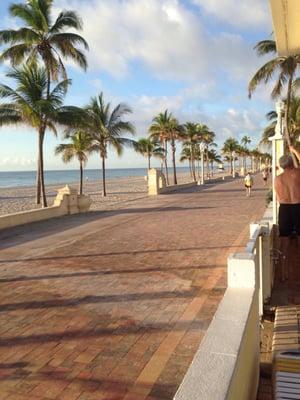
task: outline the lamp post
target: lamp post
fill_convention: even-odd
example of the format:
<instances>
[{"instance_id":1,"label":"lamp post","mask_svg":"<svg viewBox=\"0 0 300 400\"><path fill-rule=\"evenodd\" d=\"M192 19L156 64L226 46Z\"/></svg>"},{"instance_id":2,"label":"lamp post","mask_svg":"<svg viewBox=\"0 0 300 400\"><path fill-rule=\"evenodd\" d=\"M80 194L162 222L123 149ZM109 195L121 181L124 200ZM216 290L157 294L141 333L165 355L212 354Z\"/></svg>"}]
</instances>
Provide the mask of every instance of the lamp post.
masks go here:
<instances>
[{"instance_id":1,"label":"lamp post","mask_svg":"<svg viewBox=\"0 0 300 400\"><path fill-rule=\"evenodd\" d=\"M276 193L274 183L276 176L280 174L282 171L279 167L279 159L284 153L283 125L283 117L285 108L285 104L281 101L276 102L277 122L275 129L275 135L269 138L272 143L272 179L273 185L272 183L273 197L273 224L278 224L278 205Z\"/></svg>"},{"instance_id":2,"label":"lamp post","mask_svg":"<svg viewBox=\"0 0 300 400\"><path fill-rule=\"evenodd\" d=\"M205 184L204 175L204 153L206 149L206 147L205 143L201 142L199 148L200 148L201 160L201 182L200 180L201 185L203 185Z\"/></svg>"},{"instance_id":3,"label":"lamp post","mask_svg":"<svg viewBox=\"0 0 300 400\"><path fill-rule=\"evenodd\" d=\"M236 152L234 151L233 150L231 154L232 156L232 177L235 178L235 162Z\"/></svg>"}]
</instances>

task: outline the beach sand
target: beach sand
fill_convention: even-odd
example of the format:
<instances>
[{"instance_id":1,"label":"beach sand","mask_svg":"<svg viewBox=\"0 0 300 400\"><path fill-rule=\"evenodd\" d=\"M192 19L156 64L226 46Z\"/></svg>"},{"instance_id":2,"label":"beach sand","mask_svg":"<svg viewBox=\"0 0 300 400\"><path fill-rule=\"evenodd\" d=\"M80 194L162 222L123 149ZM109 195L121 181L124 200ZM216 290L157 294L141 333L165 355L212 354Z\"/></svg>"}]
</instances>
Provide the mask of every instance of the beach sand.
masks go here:
<instances>
[{"instance_id":1,"label":"beach sand","mask_svg":"<svg viewBox=\"0 0 300 400\"><path fill-rule=\"evenodd\" d=\"M107 179L107 198L102 197L102 181L96 181L84 182L84 193L90 195L93 202L90 210L101 210L116 209L122 204L130 202L147 196L147 183L145 177L126 177L122 178ZM38 208L35 202L35 186L30 187L0 188L0 215L2 215ZM64 184L47 186L46 190L49 207L53 204L58 189L62 188ZM192 182L189 173L178 174L178 183L183 183ZM68 184L72 187L78 187L78 183ZM172 174L170 174L170 184L172 181Z\"/></svg>"}]
</instances>

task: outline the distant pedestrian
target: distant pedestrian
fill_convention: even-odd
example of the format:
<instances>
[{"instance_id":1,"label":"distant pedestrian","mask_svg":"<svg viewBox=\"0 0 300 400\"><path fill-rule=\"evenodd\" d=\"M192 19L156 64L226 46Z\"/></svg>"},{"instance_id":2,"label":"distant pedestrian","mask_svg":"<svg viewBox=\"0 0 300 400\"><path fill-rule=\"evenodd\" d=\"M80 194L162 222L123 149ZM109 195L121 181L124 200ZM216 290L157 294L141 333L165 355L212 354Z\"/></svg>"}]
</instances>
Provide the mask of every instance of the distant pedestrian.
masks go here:
<instances>
[{"instance_id":1,"label":"distant pedestrian","mask_svg":"<svg viewBox=\"0 0 300 400\"><path fill-rule=\"evenodd\" d=\"M265 167L262 172L262 177L264 182L264 186L268 185L267 184L268 177L269 173L268 174L268 169L269 168Z\"/></svg>"},{"instance_id":2,"label":"distant pedestrian","mask_svg":"<svg viewBox=\"0 0 300 400\"><path fill-rule=\"evenodd\" d=\"M250 173L251 172L247 172L247 173L244 179L244 183L246 190L246 196L249 197L251 196L251 189L253 185L253 179Z\"/></svg>"}]
</instances>

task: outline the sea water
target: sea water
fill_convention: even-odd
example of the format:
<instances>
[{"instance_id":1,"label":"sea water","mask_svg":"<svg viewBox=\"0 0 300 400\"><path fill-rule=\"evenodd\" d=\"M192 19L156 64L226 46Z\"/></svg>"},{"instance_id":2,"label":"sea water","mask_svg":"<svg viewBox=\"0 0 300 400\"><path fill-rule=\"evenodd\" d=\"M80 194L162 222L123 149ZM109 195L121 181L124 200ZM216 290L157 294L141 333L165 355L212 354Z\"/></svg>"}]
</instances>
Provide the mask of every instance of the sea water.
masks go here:
<instances>
[{"instance_id":1,"label":"sea water","mask_svg":"<svg viewBox=\"0 0 300 400\"><path fill-rule=\"evenodd\" d=\"M36 171L16 171L6 172L0 171L0 188L34 186L36 181ZM49 171L45 171L45 185L65 184L74 183L79 181L79 170L51 170ZM147 169L143 168L124 168L120 169L106 169L106 179L114 179L128 177L139 177L147 175ZM88 169L84 171L84 180L87 181L102 180L102 171L95 169ZM180 173L188 172L190 170L185 167L178 167L177 171ZM170 167L169 173L172 177L172 170Z\"/></svg>"}]
</instances>

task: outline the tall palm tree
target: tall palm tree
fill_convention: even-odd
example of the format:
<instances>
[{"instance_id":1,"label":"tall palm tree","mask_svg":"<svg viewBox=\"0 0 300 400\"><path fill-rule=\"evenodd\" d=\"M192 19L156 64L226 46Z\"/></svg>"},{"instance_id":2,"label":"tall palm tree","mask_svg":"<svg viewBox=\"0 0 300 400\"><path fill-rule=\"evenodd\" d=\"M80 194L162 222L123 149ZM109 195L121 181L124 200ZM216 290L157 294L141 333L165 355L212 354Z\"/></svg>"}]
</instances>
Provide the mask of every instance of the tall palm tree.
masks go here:
<instances>
[{"instance_id":1,"label":"tall palm tree","mask_svg":"<svg viewBox=\"0 0 300 400\"><path fill-rule=\"evenodd\" d=\"M230 172L232 175L233 171L233 152L236 152L238 148L238 143L236 139L232 137L229 137L224 143L223 145L222 152L228 159L230 162Z\"/></svg>"},{"instance_id":2,"label":"tall palm tree","mask_svg":"<svg viewBox=\"0 0 300 400\"><path fill-rule=\"evenodd\" d=\"M190 158L192 173L194 181L196 181L195 162L198 145L201 138L201 134L199 132L199 127L197 123L188 122L183 126L184 130L183 135L182 133L183 146L189 148L190 150Z\"/></svg>"},{"instance_id":3,"label":"tall palm tree","mask_svg":"<svg viewBox=\"0 0 300 400\"><path fill-rule=\"evenodd\" d=\"M120 136L125 133L133 135L135 134L135 129L132 123L122 119L125 115L132 112L131 108L125 104L121 103L112 109L111 104L104 101L103 93L101 92L100 96L91 98L90 102L85 109L86 111L86 116L84 124L84 128L92 138L92 151L99 153L102 163L102 182L103 188L102 195L106 197L106 177L105 173L107 153L109 145L116 150L117 154L121 156L124 145L128 145L133 146L134 141L130 139Z\"/></svg>"},{"instance_id":4,"label":"tall palm tree","mask_svg":"<svg viewBox=\"0 0 300 400\"><path fill-rule=\"evenodd\" d=\"M83 27L80 19L75 11L62 11L54 22L52 20L52 12L54 0L27 0L26 4L22 3L14 3L10 5L9 10L11 17L21 19L23 26L18 29L6 29L0 31L0 46L8 45L0 55L0 62L9 61L14 68L19 65L24 61L31 63L34 61L42 60L47 72L47 97L50 97L50 92L51 80L57 81L60 75L66 81L68 76L62 59L70 59L85 70L87 67L87 61L81 47L88 51L88 44L81 36L76 33L67 31L70 30L80 31ZM41 187L38 186L38 203L40 201L40 195ZM42 182L37 181L39 186ZM38 179L40 175L38 172Z\"/></svg>"},{"instance_id":5,"label":"tall palm tree","mask_svg":"<svg viewBox=\"0 0 300 400\"><path fill-rule=\"evenodd\" d=\"M248 86L249 97L251 97L258 84L262 82L267 83L271 80L276 72L278 72L278 77L271 94L273 98L278 98L282 93L284 88L286 88L286 107L285 112L286 140L289 146L291 145L290 130L290 123L289 118L291 98L293 91L293 84L300 61L300 55L292 55L288 56L278 56L270 60L259 69L252 78ZM260 57L268 54L277 54L276 42L272 40L264 40L256 43L255 49Z\"/></svg>"},{"instance_id":6,"label":"tall palm tree","mask_svg":"<svg viewBox=\"0 0 300 400\"><path fill-rule=\"evenodd\" d=\"M182 148L181 154L180 157L180 162L188 161L189 165L190 174L193 179L192 162L191 164L192 158L191 149L192 148L188 147L187 143L185 143Z\"/></svg>"},{"instance_id":7,"label":"tall palm tree","mask_svg":"<svg viewBox=\"0 0 300 400\"><path fill-rule=\"evenodd\" d=\"M208 158L211 168L212 174L213 176L214 168L214 164L215 162L219 163L221 162L221 158L220 157L215 149L209 149L208 152Z\"/></svg>"},{"instance_id":8,"label":"tall palm tree","mask_svg":"<svg viewBox=\"0 0 300 400\"><path fill-rule=\"evenodd\" d=\"M82 195L83 193L83 170L86 163L88 159L88 155L90 151L92 142L90 136L85 132L81 130L76 129L71 132L67 130L63 138L70 141L70 143L63 143L56 146L55 150L55 154L58 155L62 154L62 158L63 162L68 163L75 158L79 161L80 169L80 173L79 194Z\"/></svg>"},{"instance_id":9,"label":"tall palm tree","mask_svg":"<svg viewBox=\"0 0 300 400\"><path fill-rule=\"evenodd\" d=\"M15 68L6 73L8 77L13 79L16 83L15 89L5 85L0 85L0 98L5 99L11 102L0 104L0 126L11 124L25 124L34 128L38 134L38 157L37 180L37 203L39 203L39 191L41 188L42 194L42 206L47 207L44 180L44 168L43 145L46 130L48 129L57 134L55 123L59 123L65 125L69 124L71 120L68 116L68 108L62 107L66 91L66 87L71 82L68 80L64 80L58 83L50 91L49 96L47 93L48 88L47 73L46 69L38 66L35 62L30 65L24 65L19 68ZM72 114L71 108L69 111Z\"/></svg>"},{"instance_id":10,"label":"tall palm tree","mask_svg":"<svg viewBox=\"0 0 300 400\"><path fill-rule=\"evenodd\" d=\"M181 125L179 125L179 123L176 118L172 117L171 116L170 122L169 133L167 134L167 138L170 142L172 155L173 175L173 182L175 186L177 184L176 165L176 159L175 155L176 151L176 146L175 142L182 137L183 129Z\"/></svg>"},{"instance_id":11,"label":"tall palm tree","mask_svg":"<svg viewBox=\"0 0 300 400\"><path fill-rule=\"evenodd\" d=\"M300 97L292 94L290 102L289 114L290 132L290 138L292 145L296 145L296 144L300 137ZM275 135L275 130L277 122L277 115L276 111L272 110L266 114L266 118L270 121L269 125L264 129L262 137L260 143L266 145L270 144L269 138Z\"/></svg>"},{"instance_id":12,"label":"tall palm tree","mask_svg":"<svg viewBox=\"0 0 300 400\"><path fill-rule=\"evenodd\" d=\"M272 110L266 114L266 119L271 122L264 128L262 136L260 142L260 144L268 146L270 146L270 143L269 138L275 135L275 130L277 123L277 112Z\"/></svg>"},{"instance_id":13,"label":"tall palm tree","mask_svg":"<svg viewBox=\"0 0 300 400\"><path fill-rule=\"evenodd\" d=\"M147 157L148 163L148 170L152 169L151 168L151 159L152 157L156 157L162 159L164 155L164 150L160 145L158 141L148 138L142 138L133 144L135 151L136 151L141 154L145 157Z\"/></svg>"},{"instance_id":14,"label":"tall palm tree","mask_svg":"<svg viewBox=\"0 0 300 400\"><path fill-rule=\"evenodd\" d=\"M211 147L216 147L217 145L214 141L216 136L215 133L210 130L207 125L203 124L198 124L199 135L200 137L199 139L206 145L204 155L204 157L206 161L206 165L207 177L209 174L209 160L208 153Z\"/></svg>"},{"instance_id":15,"label":"tall palm tree","mask_svg":"<svg viewBox=\"0 0 300 400\"><path fill-rule=\"evenodd\" d=\"M150 137L156 139L160 141L161 145L164 149L164 155L163 159L165 168L166 178L167 183L169 186L168 165L167 161L168 149L168 142L170 134L171 129L171 125L173 117L166 109L164 112L159 114L153 118L152 123L149 129Z\"/></svg>"},{"instance_id":16,"label":"tall palm tree","mask_svg":"<svg viewBox=\"0 0 300 400\"><path fill-rule=\"evenodd\" d=\"M9 10L10 15L19 19L23 22L24 26L18 29L8 29L0 31L0 45L10 44L8 48L4 49L0 57L1 61L9 60L13 66L17 66L25 60L33 60L42 59L47 72L48 84L50 86L50 78L57 80L60 73L66 79L66 71L62 60L63 58L72 60L85 70L87 67L87 61L83 52L77 46L82 46L86 51L88 48L88 44L81 36L73 32L65 32L69 29L80 31L82 28L82 23L79 17L75 11L61 11L54 23L52 20L52 11L54 0L27 0L26 4L20 3L14 3L10 5Z\"/></svg>"},{"instance_id":17,"label":"tall palm tree","mask_svg":"<svg viewBox=\"0 0 300 400\"><path fill-rule=\"evenodd\" d=\"M249 136L245 135L244 135L241 140L243 157L243 166L246 171L247 160L247 156L249 152L249 150L248 146L251 142L251 138Z\"/></svg>"}]
</instances>

